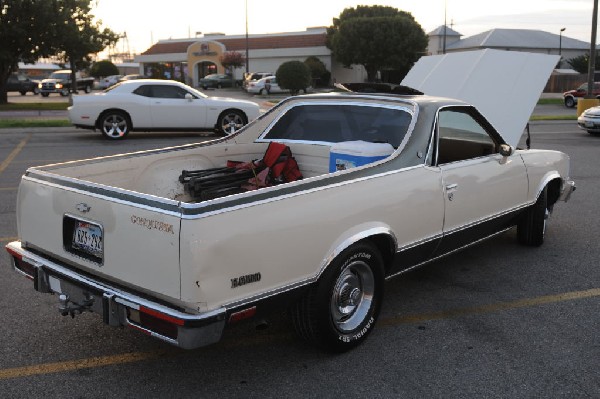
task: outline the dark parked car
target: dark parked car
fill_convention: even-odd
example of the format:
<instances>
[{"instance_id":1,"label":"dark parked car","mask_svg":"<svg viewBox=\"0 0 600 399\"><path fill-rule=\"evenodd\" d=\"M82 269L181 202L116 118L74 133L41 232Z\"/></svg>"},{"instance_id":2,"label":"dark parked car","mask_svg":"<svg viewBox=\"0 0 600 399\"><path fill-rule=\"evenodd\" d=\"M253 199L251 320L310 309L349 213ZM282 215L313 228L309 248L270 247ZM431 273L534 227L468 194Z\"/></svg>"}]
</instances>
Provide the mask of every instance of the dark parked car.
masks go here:
<instances>
[{"instance_id":1,"label":"dark parked car","mask_svg":"<svg viewBox=\"0 0 600 399\"><path fill-rule=\"evenodd\" d=\"M36 95L39 94L38 82L30 79L26 75L20 74L11 74L7 81L7 92L18 92L22 95L26 95L27 92L31 92Z\"/></svg>"},{"instance_id":2,"label":"dark parked car","mask_svg":"<svg viewBox=\"0 0 600 399\"><path fill-rule=\"evenodd\" d=\"M203 88L203 89L212 88L233 87L233 81L231 76L224 74L211 74L206 76L199 81L199 86Z\"/></svg>"}]
</instances>

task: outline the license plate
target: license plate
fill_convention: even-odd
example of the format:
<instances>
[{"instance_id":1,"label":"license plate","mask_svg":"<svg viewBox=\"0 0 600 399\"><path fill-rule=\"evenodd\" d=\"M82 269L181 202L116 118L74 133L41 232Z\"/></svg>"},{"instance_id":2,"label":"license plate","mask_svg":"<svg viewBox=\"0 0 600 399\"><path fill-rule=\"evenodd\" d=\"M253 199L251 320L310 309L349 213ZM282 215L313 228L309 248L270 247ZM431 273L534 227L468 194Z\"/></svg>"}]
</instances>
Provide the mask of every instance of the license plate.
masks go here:
<instances>
[{"instance_id":1,"label":"license plate","mask_svg":"<svg viewBox=\"0 0 600 399\"><path fill-rule=\"evenodd\" d=\"M103 231L101 226L93 223L82 221L76 221L74 226L72 240L72 247L102 260L103 248Z\"/></svg>"},{"instance_id":2,"label":"license plate","mask_svg":"<svg viewBox=\"0 0 600 399\"><path fill-rule=\"evenodd\" d=\"M593 128L594 127L594 123L589 121L586 121L585 124L585 126L589 128Z\"/></svg>"}]
</instances>

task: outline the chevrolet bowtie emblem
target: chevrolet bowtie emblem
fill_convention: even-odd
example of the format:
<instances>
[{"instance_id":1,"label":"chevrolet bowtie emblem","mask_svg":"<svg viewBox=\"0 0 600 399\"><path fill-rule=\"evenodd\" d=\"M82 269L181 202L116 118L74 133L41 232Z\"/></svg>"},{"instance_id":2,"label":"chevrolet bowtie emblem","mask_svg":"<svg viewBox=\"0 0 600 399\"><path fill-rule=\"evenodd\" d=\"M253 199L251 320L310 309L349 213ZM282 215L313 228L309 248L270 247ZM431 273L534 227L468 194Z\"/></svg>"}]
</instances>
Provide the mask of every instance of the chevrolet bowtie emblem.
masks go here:
<instances>
[{"instance_id":1,"label":"chevrolet bowtie emblem","mask_svg":"<svg viewBox=\"0 0 600 399\"><path fill-rule=\"evenodd\" d=\"M86 213L90 211L91 207L84 203L80 203L76 205L76 209L80 212L82 213Z\"/></svg>"}]
</instances>

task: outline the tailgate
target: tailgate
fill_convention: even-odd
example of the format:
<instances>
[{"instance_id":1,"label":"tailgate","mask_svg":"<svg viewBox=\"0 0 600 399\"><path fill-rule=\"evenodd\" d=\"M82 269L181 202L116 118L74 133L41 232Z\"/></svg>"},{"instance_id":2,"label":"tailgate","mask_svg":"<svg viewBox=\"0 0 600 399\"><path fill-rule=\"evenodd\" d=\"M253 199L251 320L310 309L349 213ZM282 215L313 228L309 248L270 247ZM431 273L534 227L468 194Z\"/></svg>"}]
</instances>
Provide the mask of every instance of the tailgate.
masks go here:
<instances>
[{"instance_id":1,"label":"tailgate","mask_svg":"<svg viewBox=\"0 0 600 399\"><path fill-rule=\"evenodd\" d=\"M165 200L162 208L160 199L98 186L85 187L79 184L57 184L58 180L46 181L30 176L24 176L20 185L17 211L19 235L23 244L47 257L63 262L75 268L107 280L176 299L180 297L179 242L180 219L176 202Z\"/></svg>"}]
</instances>

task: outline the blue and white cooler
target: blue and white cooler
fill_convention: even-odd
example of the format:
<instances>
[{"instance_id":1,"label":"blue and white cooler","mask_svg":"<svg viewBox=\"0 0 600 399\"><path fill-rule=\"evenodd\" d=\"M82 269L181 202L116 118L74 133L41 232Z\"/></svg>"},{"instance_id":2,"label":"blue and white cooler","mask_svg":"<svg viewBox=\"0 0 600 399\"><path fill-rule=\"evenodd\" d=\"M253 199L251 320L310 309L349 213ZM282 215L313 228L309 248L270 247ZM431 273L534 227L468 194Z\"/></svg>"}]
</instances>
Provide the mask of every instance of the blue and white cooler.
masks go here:
<instances>
[{"instance_id":1,"label":"blue and white cooler","mask_svg":"<svg viewBox=\"0 0 600 399\"><path fill-rule=\"evenodd\" d=\"M363 141L347 141L336 143L330 147L330 156L329 173L361 166L381 160L391 155L395 149L390 143L374 143Z\"/></svg>"}]
</instances>

